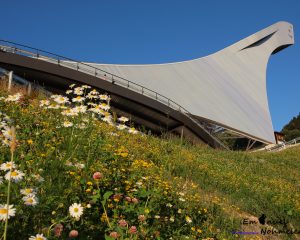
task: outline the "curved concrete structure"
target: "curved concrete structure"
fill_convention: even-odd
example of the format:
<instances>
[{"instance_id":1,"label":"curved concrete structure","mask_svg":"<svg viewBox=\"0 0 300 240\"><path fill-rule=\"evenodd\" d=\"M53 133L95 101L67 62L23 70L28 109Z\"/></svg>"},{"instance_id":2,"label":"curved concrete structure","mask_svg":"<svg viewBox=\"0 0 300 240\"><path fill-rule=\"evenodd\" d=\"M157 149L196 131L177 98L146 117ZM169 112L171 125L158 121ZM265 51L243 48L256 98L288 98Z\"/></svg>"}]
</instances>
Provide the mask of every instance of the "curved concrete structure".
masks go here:
<instances>
[{"instance_id":1,"label":"curved concrete structure","mask_svg":"<svg viewBox=\"0 0 300 240\"><path fill-rule=\"evenodd\" d=\"M26 79L38 82L53 91L61 92L67 89L69 84L75 82L90 85L107 92L112 96L113 105L118 113L128 116L135 122L146 127L156 133L175 132L195 141L205 142L213 147L226 147L214 134L218 129L214 125L220 126L252 139L267 143L274 142L273 129L268 106L266 87L266 70L269 56L294 43L292 24L285 22L279 22L220 51L205 57L193 60L175 63L140 65L126 65L83 63L47 52L22 45L0 40L0 66L13 71Z\"/></svg>"},{"instance_id":2,"label":"curved concrete structure","mask_svg":"<svg viewBox=\"0 0 300 240\"><path fill-rule=\"evenodd\" d=\"M270 55L294 43L293 32L293 28L291 24L286 22L278 22L222 50L208 56L190 61L178 62L166 64L140 65L124 65L88 63L88 64L132 81L160 93L178 103L184 108L197 117L204 118L211 121L257 140L270 143L275 141L272 123L269 111L266 87L266 72L268 60Z\"/></svg>"},{"instance_id":3,"label":"curved concrete structure","mask_svg":"<svg viewBox=\"0 0 300 240\"><path fill-rule=\"evenodd\" d=\"M4 68L27 80L37 83L51 92L64 94L65 90L69 89L69 85L74 83L81 84L87 84L107 93L110 94L113 111L120 115L127 116L137 125L145 128L155 134L159 135L169 133L173 133L181 135L187 139L197 143L204 143L214 148L227 148L224 144L210 133L198 122L184 112L182 108L170 100L159 94L134 83L102 71L101 70L79 62L71 65L62 59L66 60L67 58L22 45L2 40L1 41L7 45L0 45L0 67ZM149 92L153 95L154 99L148 96Z\"/></svg>"}]
</instances>

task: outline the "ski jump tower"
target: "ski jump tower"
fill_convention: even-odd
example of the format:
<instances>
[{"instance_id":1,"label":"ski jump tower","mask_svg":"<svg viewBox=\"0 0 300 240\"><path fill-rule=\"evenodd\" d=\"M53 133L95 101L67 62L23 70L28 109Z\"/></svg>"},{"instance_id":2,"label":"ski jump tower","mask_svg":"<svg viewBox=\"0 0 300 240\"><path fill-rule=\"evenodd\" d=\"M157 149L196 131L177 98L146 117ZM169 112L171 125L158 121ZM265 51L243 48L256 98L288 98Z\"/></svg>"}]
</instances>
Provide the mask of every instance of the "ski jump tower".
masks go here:
<instances>
[{"instance_id":1,"label":"ski jump tower","mask_svg":"<svg viewBox=\"0 0 300 240\"><path fill-rule=\"evenodd\" d=\"M171 132L181 134L192 141L206 143L213 147L226 147L222 141L222 136L232 135L246 137L254 142L275 143L273 128L268 105L266 85L266 71L269 57L288 46L294 44L293 27L289 22L278 22L234 44L208 56L188 61L162 64L132 65L124 65L81 62L40 50L6 41L0 41L0 66L32 81L38 82L53 91L63 92L71 82L87 84L111 94L112 104L117 112L130 117L132 121L149 129L155 133Z\"/></svg>"}]
</instances>

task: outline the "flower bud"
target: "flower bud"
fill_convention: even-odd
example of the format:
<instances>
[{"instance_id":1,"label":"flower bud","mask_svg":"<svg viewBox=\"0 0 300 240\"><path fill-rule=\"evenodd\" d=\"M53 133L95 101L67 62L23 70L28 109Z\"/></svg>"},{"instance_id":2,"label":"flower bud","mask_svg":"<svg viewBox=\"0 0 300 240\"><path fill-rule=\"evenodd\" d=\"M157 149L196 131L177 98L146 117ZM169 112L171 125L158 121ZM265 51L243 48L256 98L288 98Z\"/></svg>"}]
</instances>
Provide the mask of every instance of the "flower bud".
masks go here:
<instances>
[{"instance_id":1,"label":"flower bud","mask_svg":"<svg viewBox=\"0 0 300 240\"><path fill-rule=\"evenodd\" d=\"M79 235L77 230L71 230L69 234L70 239L71 238L75 238Z\"/></svg>"},{"instance_id":2,"label":"flower bud","mask_svg":"<svg viewBox=\"0 0 300 240\"><path fill-rule=\"evenodd\" d=\"M131 226L129 230L129 233L132 234L136 234L137 232L137 227L135 226Z\"/></svg>"},{"instance_id":3,"label":"flower bud","mask_svg":"<svg viewBox=\"0 0 300 240\"><path fill-rule=\"evenodd\" d=\"M95 172L93 175L93 179L96 180L101 180L99 179L103 178L103 174L99 172Z\"/></svg>"}]
</instances>

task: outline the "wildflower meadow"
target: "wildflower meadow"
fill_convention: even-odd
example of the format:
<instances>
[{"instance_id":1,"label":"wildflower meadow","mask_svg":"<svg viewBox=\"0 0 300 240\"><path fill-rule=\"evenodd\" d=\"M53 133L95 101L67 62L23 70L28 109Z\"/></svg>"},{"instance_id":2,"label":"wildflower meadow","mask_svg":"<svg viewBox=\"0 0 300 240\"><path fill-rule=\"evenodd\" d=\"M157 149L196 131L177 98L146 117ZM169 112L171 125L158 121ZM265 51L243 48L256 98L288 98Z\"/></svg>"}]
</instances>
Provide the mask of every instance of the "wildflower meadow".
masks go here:
<instances>
[{"instance_id":1,"label":"wildflower meadow","mask_svg":"<svg viewBox=\"0 0 300 240\"><path fill-rule=\"evenodd\" d=\"M259 216L262 212L274 218L285 218L293 228L299 227L300 206L299 181L300 164L295 155L300 152L300 147L278 155L263 153L254 154L217 151L204 146L193 146L176 138L162 139L146 134L133 125L129 117L119 116L111 112L111 98L105 93L101 93L87 85L79 86L72 84L64 95L53 95L47 98L41 94L34 98L18 92L8 93L4 91L0 92L0 136L1 140L0 153L0 227L2 239L26 239L33 240L56 239L196 239L241 239L238 235L232 233L233 229L237 230L241 228L241 219L248 215Z\"/></svg>"}]
</instances>

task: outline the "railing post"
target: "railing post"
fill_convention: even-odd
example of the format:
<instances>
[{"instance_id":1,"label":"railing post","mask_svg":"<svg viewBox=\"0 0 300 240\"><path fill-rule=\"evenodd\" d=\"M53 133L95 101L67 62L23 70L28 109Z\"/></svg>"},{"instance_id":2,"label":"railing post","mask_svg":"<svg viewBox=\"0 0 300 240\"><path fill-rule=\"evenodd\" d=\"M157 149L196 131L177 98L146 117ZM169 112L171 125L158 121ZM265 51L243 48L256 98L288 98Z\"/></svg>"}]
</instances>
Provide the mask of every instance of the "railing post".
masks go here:
<instances>
[{"instance_id":1,"label":"railing post","mask_svg":"<svg viewBox=\"0 0 300 240\"><path fill-rule=\"evenodd\" d=\"M79 63L77 61L77 72L79 69Z\"/></svg>"},{"instance_id":2,"label":"railing post","mask_svg":"<svg viewBox=\"0 0 300 240\"><path fill-rule=\"evenodd\" d=\"M8 75L8 91L10 92L12 84L13 76L13 71L10 71Z\"/></svg>"},{"instance_id":3,"label":"railing post","mask_svg":"<svg viewBox=\"0 0 300 240\"><path fill-rule=\"evenodd\" d=\"M142 87L142 94L144 94L144 87Z\"/></svg>"},{"instance_id":4,"label":"railing post","mask_svg":"<svg viewBox=\"0 0 300 240\"><path fill-rule=\"evenodd\" d=\"M27 95L30 95L32 90L32 87L30 82L28 85L27 91Z\"/></svg>"}]
</instances>

